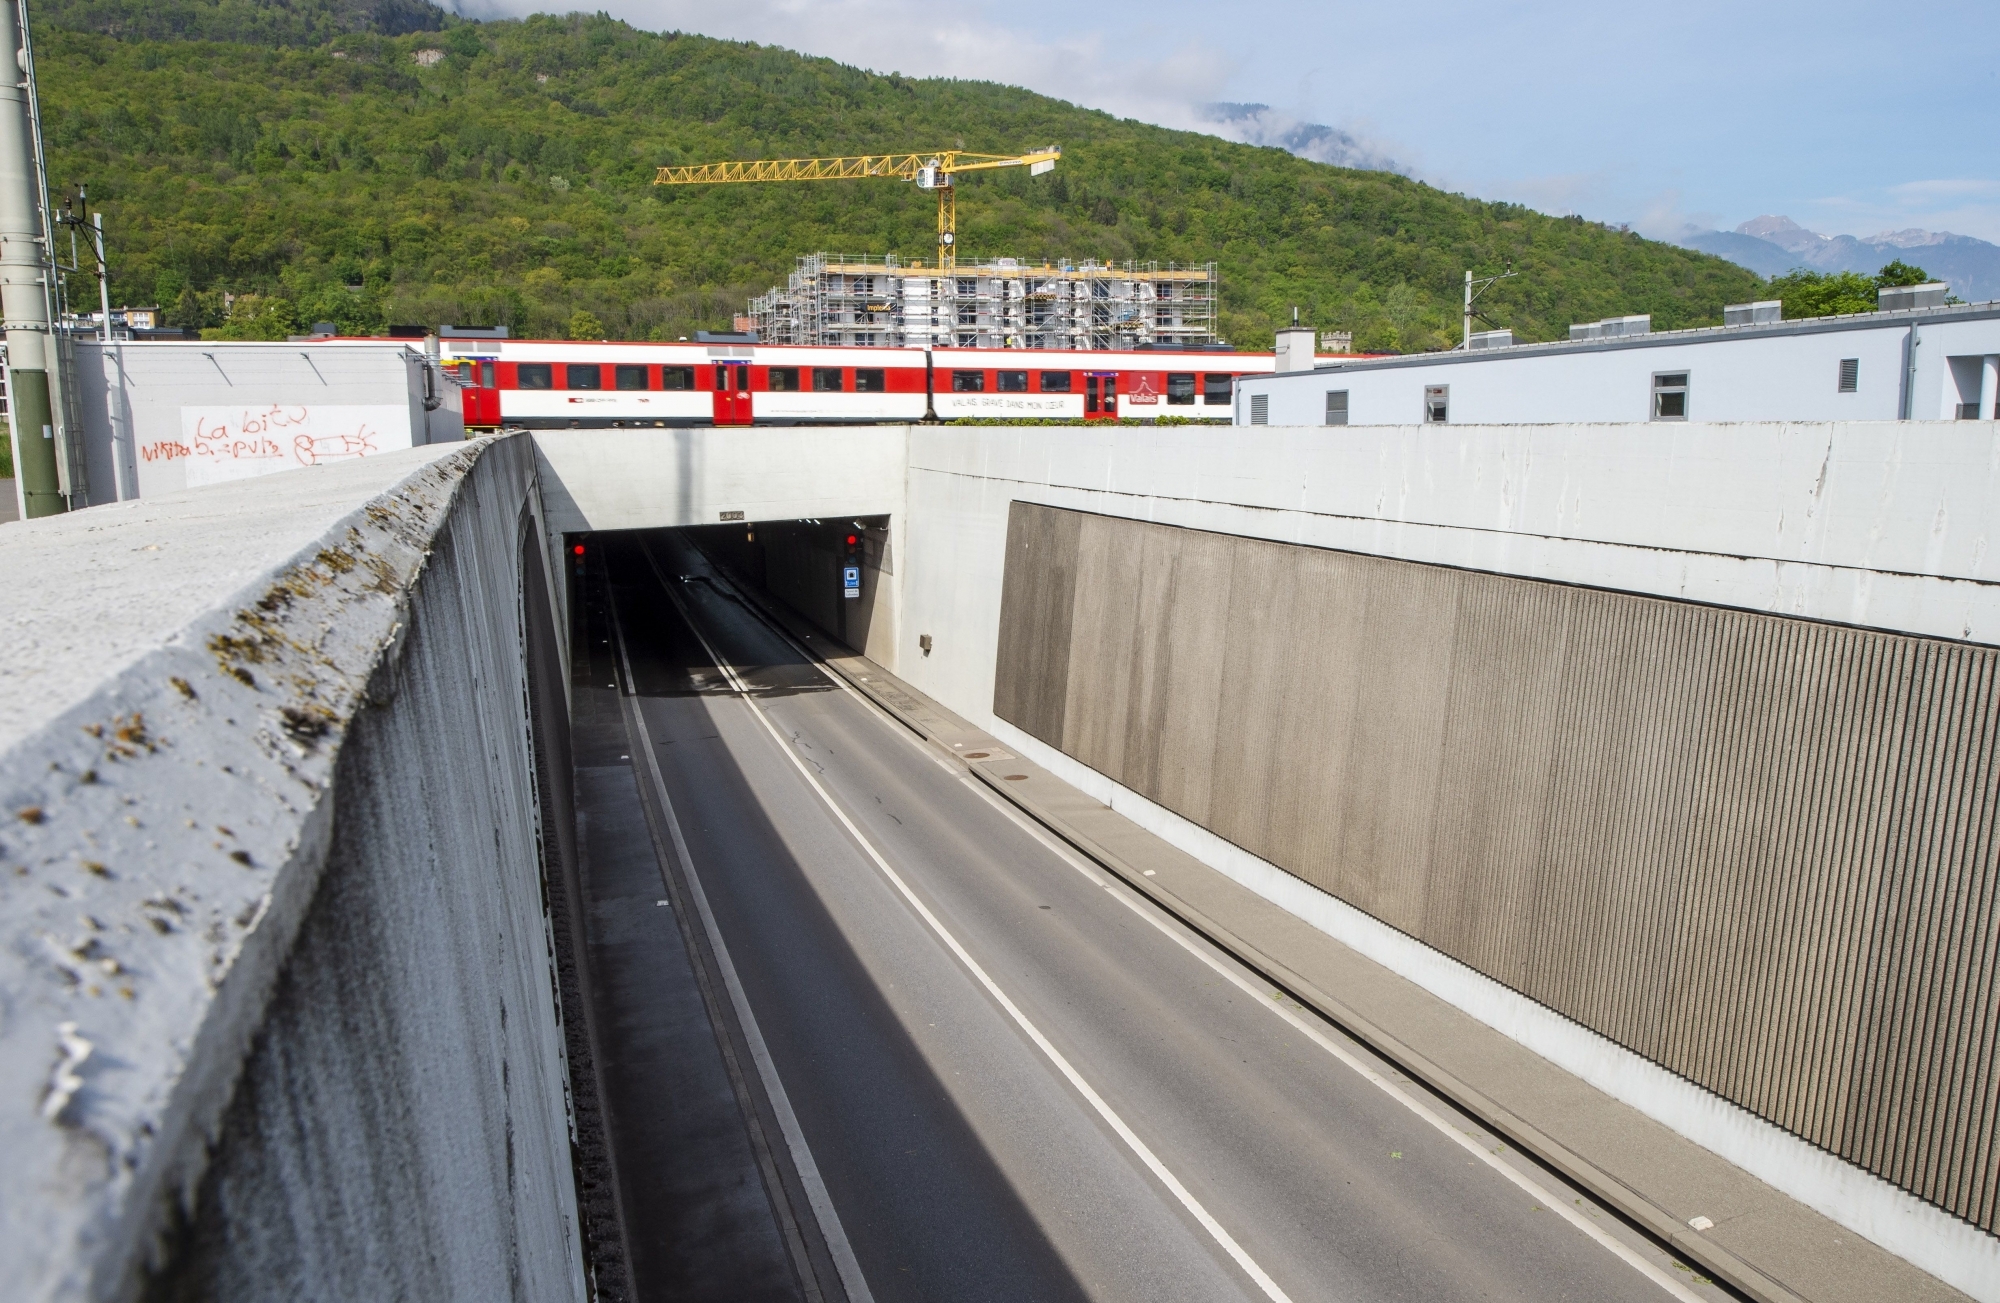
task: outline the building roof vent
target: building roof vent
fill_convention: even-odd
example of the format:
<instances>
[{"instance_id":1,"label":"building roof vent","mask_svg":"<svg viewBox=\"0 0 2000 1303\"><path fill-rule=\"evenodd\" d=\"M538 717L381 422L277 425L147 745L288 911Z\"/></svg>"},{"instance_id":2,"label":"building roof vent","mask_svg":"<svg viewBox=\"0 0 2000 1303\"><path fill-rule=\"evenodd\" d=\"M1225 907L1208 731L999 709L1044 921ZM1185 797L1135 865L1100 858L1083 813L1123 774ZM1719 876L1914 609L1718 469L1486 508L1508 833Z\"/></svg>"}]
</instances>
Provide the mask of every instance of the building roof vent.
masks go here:
<instances>
[{"instance_id":1,"label":"building roof vent","mask_svg":"<svg viewBox=\"0 0 2000 1303\"><path fill-rule=\"evenodd\" d=\"M1725 306L1723 313L1725 326L1733 326L1777 323L1783 321L1782 301L1772 300Z\"/></svg>"},{"instance_id":2,"label":"building roof vent","mask_svg":"<svg viewBox=\"0 0 2000 1303\"><path fill-rule=\"evenodd\" d=\"M1511 328L1504 328L1471 333L1466 346L1472 350L1512 347L1515 342Z\"/></svg>"},{"instance_id":3,"label":"building roof vent","mask_svg":"<svg viewBox=\"0 0 2000 1303\"><path fill-rule=\"evenodd\" d=\"M1633 335L1643 335L1651 333L1651 314L1642 314L1608 318L1592 323L1573 324L1570 328L1570 339L1574 341Z\"/></svg>"},{"instance_id":4,"label":"building roof vent","mask_svg":"<svg viewBox=\"0 0 2000 1303\"><path fill-rule=\"evenodd\" d=\"M1878 292L1878 311L1894 311L1944 307L1949 290L1949 284L1945 282L1934 282L1922 285L1899 287L1883 287Z\"/></svg>"},{"instance_id":5,"label":"building roof vent","mask_svg":"<svg viewBox=\"0 0 2000 1303\"><path fill-rule=\"evenodd\" d=\"M440 338L487 339L504 340L509 338L509 328L505 326L481 327L442 325L439 329Z\"/></svg>"}]
</instances>

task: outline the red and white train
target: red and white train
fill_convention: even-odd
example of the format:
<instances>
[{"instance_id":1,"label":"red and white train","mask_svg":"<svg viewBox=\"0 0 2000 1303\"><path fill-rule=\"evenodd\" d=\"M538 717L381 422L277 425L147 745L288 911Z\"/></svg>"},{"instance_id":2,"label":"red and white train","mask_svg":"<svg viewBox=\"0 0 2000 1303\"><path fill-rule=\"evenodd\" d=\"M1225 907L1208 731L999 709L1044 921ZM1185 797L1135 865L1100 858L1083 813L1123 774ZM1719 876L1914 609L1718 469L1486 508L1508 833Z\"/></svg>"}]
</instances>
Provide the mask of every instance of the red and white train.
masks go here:
<instances>
[{"instance_id":1,"label":"red and white train","mask_svg":"<svg viewBox=\"0 0 2000 1303\"><path fill-rule=\"evenodd\" d=\"M540 428L903 422L926 418L1062 418L1087 420L1179 416L1228 422L1236 376L1272 372L1273 354L1221 352L1110 352L789 346L740 343L586 343L450 338L440 340L441 361L465 383L465 424L474 428Z\"/></svg>"}]
</instances>

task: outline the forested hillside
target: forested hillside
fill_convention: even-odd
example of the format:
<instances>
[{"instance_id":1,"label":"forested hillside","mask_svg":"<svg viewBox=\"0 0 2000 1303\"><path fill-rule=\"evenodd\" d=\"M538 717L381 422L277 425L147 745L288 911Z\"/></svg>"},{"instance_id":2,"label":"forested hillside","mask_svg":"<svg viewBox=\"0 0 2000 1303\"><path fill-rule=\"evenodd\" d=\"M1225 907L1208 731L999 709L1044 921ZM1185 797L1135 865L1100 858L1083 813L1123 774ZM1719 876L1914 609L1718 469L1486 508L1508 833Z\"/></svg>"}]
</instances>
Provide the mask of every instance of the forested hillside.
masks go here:
<instances>
[{"instance_id":1,"label":"forested hillside","mask_svg":"<svg viewBox=\"0 0 2000 1303\"><path fill-rule=\"evenodd\" d=\"M1649 311L1660 328L1719 322L1721 305L1756 297L1758 277L1728 262L1598 225L1460 197L1387 173L1346 170L1200 135L1157 129L1000 84L879 76L776 48L642 31L600 16L467 23L412 0L43 0L32 6L54 185L87 184L111 236L118 300L163 303L174 323L267 337L326 318L358 331L394 323L510 324L519 334L562 335L586 312L617 338L673 337L725 325L747 296L783 279L796 254L818 250L929 257L934 244L933 201L910 185L887 180L673 189L648 184L660 163L956 147L1001 153L1058 142L1064 161L1051 177L1003 173L966 177L959 199L961 256L1219 262L1225 295L1224 335L1260 347L1295 303L1315 326L1353 329L1360 348L1418 350L1455 343L1464 269L1519 271L1482 300L1488 317L1530 339L1558 338L1571 321ZM414 56L429 48L445 57L421 67Z\"/></svg>"}]
</instances>

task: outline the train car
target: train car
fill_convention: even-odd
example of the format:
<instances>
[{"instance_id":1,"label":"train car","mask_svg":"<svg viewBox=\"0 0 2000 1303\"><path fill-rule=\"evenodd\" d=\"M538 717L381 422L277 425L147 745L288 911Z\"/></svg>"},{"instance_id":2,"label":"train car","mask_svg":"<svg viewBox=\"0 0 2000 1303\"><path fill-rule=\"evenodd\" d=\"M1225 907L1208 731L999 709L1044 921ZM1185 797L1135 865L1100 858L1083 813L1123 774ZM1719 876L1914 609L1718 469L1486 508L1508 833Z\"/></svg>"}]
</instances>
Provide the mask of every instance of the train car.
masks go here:
<instances>
[{"instance_id":1,"label":"train car","mask_svg":"<svg viewBox=\"0 0 2000 1303\"><path fill-rule=\"evenodd\" d=\"M1110 352L789 346L742 343L597 343L443 338L440 358L465 382L468 427L583 428L713 425L871 423L942 419L1050 418L1092 420L1177 416L1228 422L1234 377L1273 371L1273 355L1214 352Z\"/></svg>"},{"instance_id":2,"label":"train car","mask_svg":"<svg viewBox=\"0 0 2000 1303\"><path fill-rule=\"evenodd\" d=\"M1214 352L1152 352L989 350L941 348L932 351L933 406L938 418L1060 418L1094 420L1172 416L1229 421L1235 376L1269 373L1275 368L1273 355Z\"/></svg>"}]
</instances>

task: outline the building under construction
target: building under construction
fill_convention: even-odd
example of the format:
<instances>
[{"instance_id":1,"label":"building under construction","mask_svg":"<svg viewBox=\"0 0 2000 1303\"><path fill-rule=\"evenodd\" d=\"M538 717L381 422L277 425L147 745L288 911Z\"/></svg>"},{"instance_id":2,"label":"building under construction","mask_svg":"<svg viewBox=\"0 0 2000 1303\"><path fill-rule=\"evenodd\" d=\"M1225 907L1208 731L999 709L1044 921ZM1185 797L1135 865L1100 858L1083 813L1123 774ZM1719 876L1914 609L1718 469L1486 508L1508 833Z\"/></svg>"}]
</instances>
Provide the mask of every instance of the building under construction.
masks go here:
<instances>
[{"instance_id":1,"label":"building under construction","mask_svg":"<svg viewBox=\"0 0 2000 1303\"><path fill-rule=\"evenodd\" d=\"M778 344L1098 350L1125 350L1140 346L1197 347L1216 343L1217 264L1186 266L1155 263L1032 263L1014 259L966 260L947 270L896 259L822 254L802 256L787 285L750 300L747 323L763 342Z\"/></svg>"}]
</instances>

